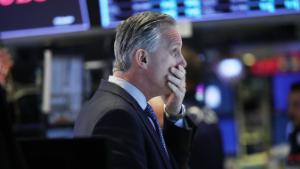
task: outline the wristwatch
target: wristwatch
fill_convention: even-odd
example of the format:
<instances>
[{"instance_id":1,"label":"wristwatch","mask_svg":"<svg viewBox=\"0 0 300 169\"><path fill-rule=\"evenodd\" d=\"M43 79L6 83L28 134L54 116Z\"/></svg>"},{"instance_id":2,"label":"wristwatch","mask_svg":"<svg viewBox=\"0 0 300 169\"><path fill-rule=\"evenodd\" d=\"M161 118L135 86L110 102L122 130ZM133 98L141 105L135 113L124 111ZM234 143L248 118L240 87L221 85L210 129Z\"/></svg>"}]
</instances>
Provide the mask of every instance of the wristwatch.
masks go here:
<instances>
[{"instance_id":1,"label":"wristwatch","mask_svg":"<svg viewBox=\"0 0 300 169\"><path fill-rule=\"evenodd\" d=\"M175 115L172 114L172 115L167 112L166 110L166 106L164 103L164 112L166 115L166 117L172 121L176 121L183 118L186 114L186 109L184 104L181 105L181 109L180 109L179 113L178 113Z\"/></svg>"}]
</instances>

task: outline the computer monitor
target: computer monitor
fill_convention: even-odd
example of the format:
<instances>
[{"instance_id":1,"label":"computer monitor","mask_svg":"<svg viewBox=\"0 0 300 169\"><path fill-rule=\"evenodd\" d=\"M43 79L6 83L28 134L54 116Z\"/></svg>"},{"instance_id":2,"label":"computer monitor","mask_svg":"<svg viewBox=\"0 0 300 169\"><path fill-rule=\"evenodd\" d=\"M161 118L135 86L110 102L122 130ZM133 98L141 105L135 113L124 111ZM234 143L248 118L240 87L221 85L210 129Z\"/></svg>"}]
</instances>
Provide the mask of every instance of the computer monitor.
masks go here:
<instances>
[{"instance_id":1,"label":"computer monitor","mask_svg":"<svg viewBox=\"0 0 300 169\"><path fill-rule=\"evenodd\" d=\"M25 37L40 36L50 35L59 33L63 33L81 31L87 30L90 26L90 24L86 0L0 0L0 39L8 39Z\"/></svg>"},{"instance_id":2,"label":"computer monitor","mask_svg":"<svg viewBox=\"0 0 300 169\"><path fill-rule=\"evenodd\" d=\"M224 151L226 155L235 155L237 154L238 146L238 141L237 130L235 120L232 116L232 118L221 118L219 122L219 124L221 131L223 137L221 138L223 139Z\"/></svg>"},{"instance_id":3,"label":"computer monitor","mask_svg":"<svg viewBox=\"0 0 300 169\"><path fill-rule=\"evenodd\" d=\"M100 7L101 26L105 28L113 28L121 21L136 13L146 11L151 11L165 13L170 15L180 21L183 20L188 20L194 22L198 22L219 20L240 19L246 18L268 16L292 14L296 14L300 13L300 4L299 0L281 0L249 1L228 1L206 0L162 0L140 1L109 0L98 0Z\"/></svg>"},{"instance_id":4,"label":"computer monitor","mask_svg":"<svg viewBox=\"0 0 300 169\"><path fill-rule=\"evenodd\" d=\"M274 75L273 78L272 82L273 86L273 98L274 110L278 113L285 113L287 112L288 102L288 95L290 90L291 84L297 81L300 81L300 73L279 73L281 74Z\"/></svg>"},{"instance_id":5,"label":"computer monitor","mask_svg":"<svg viewBox=\"0 0 300 169\"><path fill-rule=\"evenodd\" d=\"M217 112L220 115L230 115L234 113L234 95L232 89L226 84L224 84L219 81L210 81L212 82L204 83L200 83L196 86L195 95L195 99L200 103L198 104L203 104Z\"/></svg>"},{"instance_id":6,"label":"computer monitor","mask_svg":"<svg viewBox=\"0 0 300 169\"><path fill-rule=\"evenodd\" d=\"M68 125L73 124L76 119L79 112L80 112L83 101L84 69L83 57L79 55L68 55L52 54L51 50L46 50L45 54L44 63L44 72L43 93L42 108L43 112L47 115L48 119L48 124L52 126L63 125Z\"/></svg>"}]
</instances>

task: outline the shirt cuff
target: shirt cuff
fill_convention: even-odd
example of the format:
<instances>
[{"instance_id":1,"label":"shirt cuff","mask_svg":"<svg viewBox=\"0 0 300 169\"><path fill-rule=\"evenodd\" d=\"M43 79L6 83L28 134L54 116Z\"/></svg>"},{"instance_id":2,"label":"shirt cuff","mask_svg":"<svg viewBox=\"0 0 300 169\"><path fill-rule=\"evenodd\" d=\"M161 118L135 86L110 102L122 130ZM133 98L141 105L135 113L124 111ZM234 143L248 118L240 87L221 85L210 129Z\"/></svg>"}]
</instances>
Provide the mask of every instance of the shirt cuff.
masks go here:
<instances>
[{"instance_id":1,"label":"shirt cuff","mask_svg":"<svg viewBox=\"0 0 300 169\"><path fill-rule=\"evenodd\" d=\"M178 120L174 123L177 127L184 128L186 127L185 123L183 119L180 119Z\"/></svg>"},{"instance_id":2,"label":"shirt cuff","mask_svg":"<svg viewBox=\"0 0 300 169\"><path fill-rule=\"evenodd\" d=\"M175 115L171 115L167 112L165 108L166 108L166 106L164 103L164 113L165 113L167 118L177 126L183 128L185 127L184 121L183 119L186 113L186 109L184 104L182 104L181 109L179 113Z\"/></svg>"}]
</instances>

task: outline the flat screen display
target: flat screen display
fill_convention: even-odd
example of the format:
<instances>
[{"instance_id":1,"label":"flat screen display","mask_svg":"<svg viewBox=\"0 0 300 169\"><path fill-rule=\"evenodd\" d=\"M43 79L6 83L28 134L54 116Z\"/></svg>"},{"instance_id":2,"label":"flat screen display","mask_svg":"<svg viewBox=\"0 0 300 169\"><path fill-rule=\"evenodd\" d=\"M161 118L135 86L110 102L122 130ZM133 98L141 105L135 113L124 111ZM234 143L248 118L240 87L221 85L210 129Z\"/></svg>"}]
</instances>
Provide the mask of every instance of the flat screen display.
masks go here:
<instances>
[{"instance_id":1,"label":"flat screen display","mask_svg":"<svg viewBox=\"0 0 300 169\"><path fill-rule=\"evenodd\" d=\"M300 73L280 73L282 74L278 74L273 77L273 98L274 108L277 113L287 113L288 105L288 97L290 90L291 85L296 82L299 82L300 80Z\"/></svg>"},{"instance_id":2,"label":"flat screen display","mask_svg":"<svg viewBox=\"0 0 300 169\"><path fill-rule=\"evenodd\" d=\"M234 155L237 153L238 149L238 140L237 135L236 124L234 120L234 118L226 118L224 119L220 119L219 123L222 135L224 148L224 151L226 155Z\"/></svg>"},{"instance_id":3,"label":"flat screen display","mask_svg":"<svg viewBox=\"0 0 300 169\"><path fill-rule=\"evenodd\" d=\"M54 56L52 63L51 92L51 96L50 100L51 112L48 117L48 122L52 125L68 123L72 123L76 120L77 115L81 109L83 93L83 61L81 57L69 56Z\"/></svg>"},{"instance_id":4,"label":"flat screen display","mask_svg":"<svg viewBox=\"0 0 300 169\"><path fill-rule=\"evenodd\" d=\"M86 0L0 0L0 38L5 39L35 36L71 32L82 31L88 29L90 25L87 7Z\"/></svg>"},{"instance_id":5,"label":"flat screen display","mask_svg":"<svg viewBox=\"0 0 300 169\"><path fill-rule=\"evenodd\" d=\"M300 13L300 0L99 0L101 21L102 28L114 28L121 21L136 13L144 11L152 11L166 13L172 16L178 20L189 20L193 22L197 22L215 20L236 19L254 17L276 15Z\"/></svg>"},{"instance_id":6,"label":"flat screen display","mask_svg":"<svg viewBox=\"0 0 300 169\"><path fill-rule=\"evenodd\" d=\"M222 114L233 114L234 110L234 97L232 89L228 86L220 82L216 81L212 81L208 83L204 85L205 84L198 84L196 88L195 96L194 96L198 103L203 104L217 112L219 115Z\"/></svg>"}]
</instances>

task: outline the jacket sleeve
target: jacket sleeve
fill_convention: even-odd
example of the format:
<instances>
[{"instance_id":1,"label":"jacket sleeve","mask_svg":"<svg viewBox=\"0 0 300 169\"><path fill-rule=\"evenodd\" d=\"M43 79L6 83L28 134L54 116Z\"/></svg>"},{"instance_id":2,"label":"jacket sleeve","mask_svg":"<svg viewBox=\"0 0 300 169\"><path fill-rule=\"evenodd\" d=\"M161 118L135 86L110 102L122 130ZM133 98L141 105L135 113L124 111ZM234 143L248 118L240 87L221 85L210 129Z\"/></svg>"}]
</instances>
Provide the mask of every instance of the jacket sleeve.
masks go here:
<instances>
[{"instance_id":1,"label":"jacket sleeve","mask_svg":"<svg viewBox=\"0 0 300 169\"><path fill-rule=\"evenodd\" d=\"M173 122L164 117L164 135L168 150L174 157L176 163L179 169L187 169L188 167L188 160L190 152L190 149L192 137L192 129L187 126L184 128L176 126ZM182 119L185 120L187 119Z\"/></svg>"},{"instance_id":2,"label":"jacket sleeve","mask_svg":"<svg viewBox=\"0 0 300 169\"><path fill-rule=\"evenodd\" d=\"M141 129L136 125L138 124L136 120L130 113L123 110L113 110L106 113L97 123L95 127L93 132L93 136L97 136L102 137L108 140L110 152L109 162L108 166L112 169L147 169L147 163L145 155L143 136L141 134Z\"/></svg>"}]
</instances>

